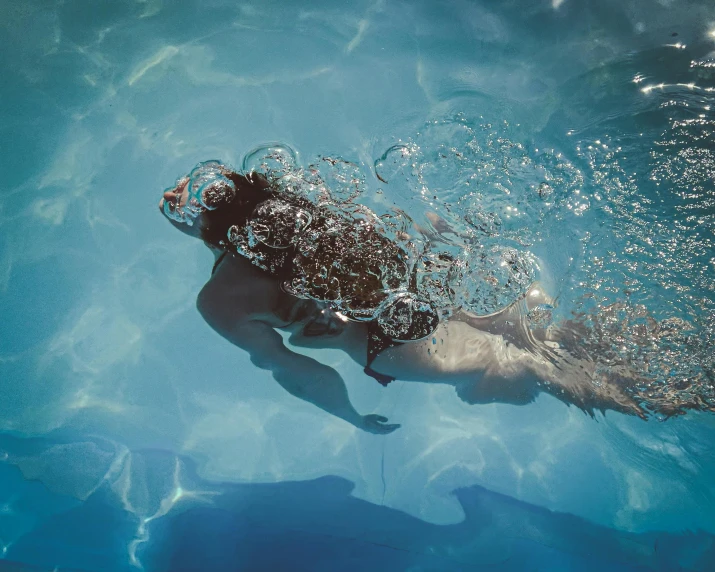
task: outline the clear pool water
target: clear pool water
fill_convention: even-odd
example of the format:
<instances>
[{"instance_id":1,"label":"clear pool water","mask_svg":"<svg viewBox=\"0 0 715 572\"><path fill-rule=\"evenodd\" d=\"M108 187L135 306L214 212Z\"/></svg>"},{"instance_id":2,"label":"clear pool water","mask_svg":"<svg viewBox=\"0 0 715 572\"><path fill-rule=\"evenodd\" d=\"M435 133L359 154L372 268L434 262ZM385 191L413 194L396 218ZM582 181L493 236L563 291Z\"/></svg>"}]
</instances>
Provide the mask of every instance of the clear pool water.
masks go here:
<instances>
[{"instance_id":1,"label":"clear pool water","mask_svg":"<svg viewBox=\"0 0 715 572\"><path fill-rule=\"evenodd\" d=\"M705 408L713 403L715 313L715 5L706 1L488 1L258 2L67 1L60 3L7 0L0 5L0 309L0 570L168 571L289 570L715 570L715 414L695 411L662 422L609 413L592 417L545 394L528 406L467 406L449 386L396 382L383 389L337 351L311 353L342 372L357 410L378 413L403 426L388 436L368 435L289 395L202 322L193 303L213 264L204 247L176 233L155 209L160 190L200 160L217 157L238 166L246 152L265 142L282 142L296 149L304 166L323 156L340 157L359 165L365 196L379 196L418 217L429 209L450 220L472 220L472 232L519 253L525 269L559 296L562 315L620 302L624 335L612 354L654 366L654 395L674 380L697 380L678 395ZM656 318L689 325L645 350L635 339L641 305ZM505 292L464 292L464 300L485 309ZM414 162L406 171L395 149L412 149ZM401 175L383 184L374 169ZM425 192L414 194L416 171Z\"/></svg>"}]
</instances>

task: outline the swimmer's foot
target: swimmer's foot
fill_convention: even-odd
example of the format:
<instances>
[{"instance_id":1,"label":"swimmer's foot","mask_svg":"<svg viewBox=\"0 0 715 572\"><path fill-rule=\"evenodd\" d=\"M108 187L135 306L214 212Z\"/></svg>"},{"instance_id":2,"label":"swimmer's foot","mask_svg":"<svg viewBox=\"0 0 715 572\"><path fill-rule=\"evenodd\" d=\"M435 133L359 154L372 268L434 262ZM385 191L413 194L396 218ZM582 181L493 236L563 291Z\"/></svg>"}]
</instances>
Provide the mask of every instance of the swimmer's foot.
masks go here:
<instances>
[{"instance_id":1,"label":"swimmer's foot","mask_svg":"<svg viewBox=\"0 0 715 572\"><path fill-rule=\"evenodd\" d=\"M634 415L647 420L647 413L637 399L633 397L631 390L644 380L628 368L616 366L595 372L593 385L595 398L594 406L602 410L611 409L629 415Z\"/></svg>"}]
</instances>

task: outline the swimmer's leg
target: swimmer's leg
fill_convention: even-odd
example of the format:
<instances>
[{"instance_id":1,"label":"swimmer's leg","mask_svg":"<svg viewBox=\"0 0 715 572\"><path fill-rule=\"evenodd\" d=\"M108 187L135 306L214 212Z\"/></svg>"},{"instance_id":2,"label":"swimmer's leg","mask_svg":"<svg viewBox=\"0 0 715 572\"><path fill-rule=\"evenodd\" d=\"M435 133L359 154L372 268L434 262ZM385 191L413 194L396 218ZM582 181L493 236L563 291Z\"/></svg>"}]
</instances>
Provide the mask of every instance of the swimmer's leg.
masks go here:
<instances>
[{"instance_id":1,"label":"swimmer's leg","mask_svg":"<svg viewBox=\"0 0 715 572\"><path fill-rule=\"evenodd\" d=\"M491 379L487 375L482 382L456 387L461 398L470 403L500 402L522 404L530 402L542 391L549 393L568 404L573 404L592 415L595 410L614 410L641 417L646 413L628 389L638 383L638 376L626 367L600 367L584 346L590 330L583 324L573 319L543 327L534 327L527 315L540 305L555 307L557 302L538 283L534 283L523 297L499 312L486 316L476 316L467 312L461 312L454 317L477 329L501 336L505 342L501 353L513 355L505 363L503 369L508 369L506 364L518 358L523 363L521 370L530 372L518 381L505 374Z\"/></svg>"}]
</instances>

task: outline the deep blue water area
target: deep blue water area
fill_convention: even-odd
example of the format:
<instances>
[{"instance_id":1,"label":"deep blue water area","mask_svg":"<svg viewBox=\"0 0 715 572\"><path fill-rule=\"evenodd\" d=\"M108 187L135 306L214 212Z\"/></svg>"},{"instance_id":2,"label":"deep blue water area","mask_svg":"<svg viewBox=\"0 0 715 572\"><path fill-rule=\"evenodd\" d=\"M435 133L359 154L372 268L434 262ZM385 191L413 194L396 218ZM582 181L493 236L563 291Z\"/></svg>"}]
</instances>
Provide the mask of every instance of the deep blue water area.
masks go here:
<instances>
[{"instance_id":1,"label":"deep blue water area","mask_svg":"<svg viewBox=\"0 0 715 572\"><path fill-rule=\"evenodd\" d=\"M242 485L203 482L194 473L189 459L178 459L171 451L137 450L135 459L143 466L145 483L156 483L161 477L149 474L158 467L179 463L188 480L200 485L207 498L146 524L144 540L133 553L150 570L319 570L350 569L485 570L563 569L600 570L705 569L713 557L712 535L701 533L625 533L590 523L585 519L537 507L477 486L453 491L465 514L464 521L451 525L434 525L401 512L352 497L353 483L335 476L300 482ZM50 491L38 482L25 480L18 469L6 466L2 470L3 490L13 490L13 497L5 500L7 522L12 522L12 534L24 528L22 538L6 552L9 562L30 562L33 566L10 564L2 570L133 570L127 559L126 540L136 533L136 520L132 513L117 505L108 487L98 487L84 502ZM50 445L44 440L5 439L3 444L9 450L33 450Z\"/></svg>"}]
</instances>

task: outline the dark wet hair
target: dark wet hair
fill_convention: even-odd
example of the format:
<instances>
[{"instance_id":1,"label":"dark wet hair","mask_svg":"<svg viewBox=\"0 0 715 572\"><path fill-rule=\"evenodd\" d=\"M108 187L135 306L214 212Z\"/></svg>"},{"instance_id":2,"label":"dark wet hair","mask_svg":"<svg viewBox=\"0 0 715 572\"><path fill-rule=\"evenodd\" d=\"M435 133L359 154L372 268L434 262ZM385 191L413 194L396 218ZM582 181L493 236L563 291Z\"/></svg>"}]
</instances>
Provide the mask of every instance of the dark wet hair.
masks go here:
<instances>
[{"instance_id":1,"label":"dark wet hair","mask_svg":"<svg viewBox=\"0 0 715 572\"><path fill-rule=\"evenodd\" d=\"M233 172L225 174L236 185L236 197L228 204L212 211L208 211L202 215L203 223L198 236L207 243L223 250L227 247L227 237L228 229L233 225L245 226L247 222L257 205L266 200L272 198L276 195L265 178L259 174L253 172L247 176Z\"/></svg>"},{"instance_id":2,"label":"dark wet hair","mask_svg":"<svg viewBox=\"0 0 715 572\"><path fill-rule=\"evenodd\" d=\"M210 245L245 257L280 280L283 290L299 298L307 298L328 303L351 319L369 321L376 320L385 337L402 341L420 339L433 331L439 320L436 310L429 300L418 294L414 272L410 270L409 256L405 249L380 232L370 220L350 216L348 212L319 205L289 192L274 190L262 175L256 173L244 174L224 173L236 186L235 196L230 202L203 213L198 236ZM296 235L295 221L286 223L281 217L285 212L302 213L307 225ZM259 231L271 239L275 239L281 246L262 240ZM261 213L261 203L266 207Z\"/></svg>"}]
</instances>

